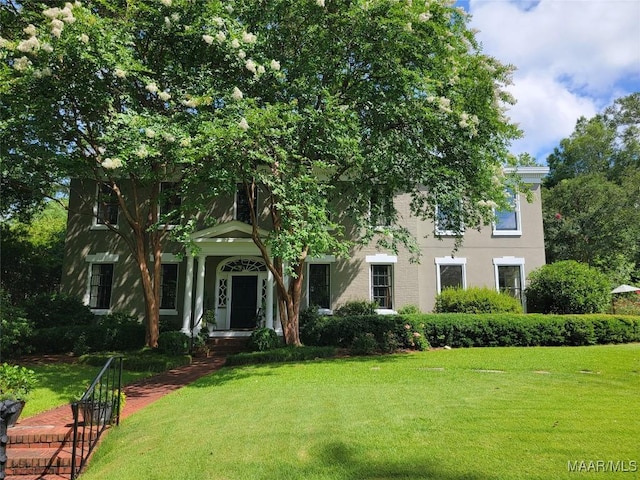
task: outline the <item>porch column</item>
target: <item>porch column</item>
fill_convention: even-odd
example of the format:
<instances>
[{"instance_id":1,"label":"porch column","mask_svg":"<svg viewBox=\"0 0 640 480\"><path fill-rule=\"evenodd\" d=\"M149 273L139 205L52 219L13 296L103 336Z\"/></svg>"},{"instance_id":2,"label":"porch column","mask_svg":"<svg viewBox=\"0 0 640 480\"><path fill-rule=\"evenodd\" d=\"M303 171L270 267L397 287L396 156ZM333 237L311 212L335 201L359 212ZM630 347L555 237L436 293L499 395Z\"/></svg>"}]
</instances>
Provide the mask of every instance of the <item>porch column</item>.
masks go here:
<instances>
[{"instance_id":1,"label":"porch column","mask_svg":"<svg viewBox=\"0 0 640 480\"><path fill-rule=\"evenodd\" d=\"M205 269L206 257L202 255L198 257L198 261L197 282L196 287L195 310L194 323L198 324L198 332L202 326L199 323L204 313L203 304L204 291L205 273Z\"/></svg>"},{"instance_id":2,"label":"porch column","mask_svg":"<svg viewBox=\"0 0 640 480\"><path fill-rule=\"evenodd\" d=\"M183 325L181 331L186 334L190 335L192 308L193 273L194 259L190 254L187 258L187 263L185 283L185 288L183 312Z\"/></svg>"},{"instance_id":3,"label":"porch column","mask_svg":"<svg viewBox=\"0 0 640 480\"><path fill-rule=\"evenodd\" d=\"M266 301L266 308L265 327L273 329L274 320L273 317L273 294L274 286L273 275L271 271L267 269L267 278Z\"/></svg>"}]
</instances>

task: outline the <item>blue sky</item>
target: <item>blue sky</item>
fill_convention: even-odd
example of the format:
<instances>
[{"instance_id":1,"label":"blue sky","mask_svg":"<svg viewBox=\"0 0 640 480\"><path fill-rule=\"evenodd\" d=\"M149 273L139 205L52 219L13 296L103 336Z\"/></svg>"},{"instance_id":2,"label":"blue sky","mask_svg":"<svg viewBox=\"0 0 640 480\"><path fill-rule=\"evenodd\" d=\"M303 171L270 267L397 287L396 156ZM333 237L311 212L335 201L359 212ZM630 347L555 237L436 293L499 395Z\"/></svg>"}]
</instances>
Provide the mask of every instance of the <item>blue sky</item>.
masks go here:
<instances>
[{"instance_id":1,"label":"blue sky","mask_svg":"<svg viewBox=\"0 0 640 480\"><path fill-rule=\"evenodd\" d=\"M484 53L494 56L502 62L515 65L514 83L509 89L519 102L509 110L509 116L524 132L524 137L511 145L514 153L529 152L540 162L545 162L548 155L559 142L573 132L576 121L580 116L591 117L618 98L640 90L640 0L458 0L457 4L472 14L470 27L479 30L477 37L482 44Z\"/></svg>"}]
</instances>

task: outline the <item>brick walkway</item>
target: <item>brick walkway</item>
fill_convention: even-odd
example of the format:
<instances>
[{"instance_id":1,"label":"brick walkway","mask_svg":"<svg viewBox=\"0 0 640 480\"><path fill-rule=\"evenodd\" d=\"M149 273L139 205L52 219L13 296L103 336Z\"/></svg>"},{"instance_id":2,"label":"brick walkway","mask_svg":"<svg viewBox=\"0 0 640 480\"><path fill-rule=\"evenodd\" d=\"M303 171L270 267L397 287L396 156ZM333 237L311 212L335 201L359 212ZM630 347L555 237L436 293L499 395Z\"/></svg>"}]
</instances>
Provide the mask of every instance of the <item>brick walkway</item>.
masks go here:
<instances>
[{"instance_id":1,"label":"brick walkway","mask_svg":"<svg viewBox=\"0 0 640 480\"><path fill-rule=\"evenodd\" d=\"M195 358L191 365L181 367L137 381L124 387L126 398L125 408L121 414L121 421L129 416L167 394L191 383L203 376L219 369L225 363L225 357L214 356L207 358ZM41 413L31 417L19 420L18 425L22 427L31 426L64 426L72 424L73 418L69 404Z\"/></svg>"}]
</instances>

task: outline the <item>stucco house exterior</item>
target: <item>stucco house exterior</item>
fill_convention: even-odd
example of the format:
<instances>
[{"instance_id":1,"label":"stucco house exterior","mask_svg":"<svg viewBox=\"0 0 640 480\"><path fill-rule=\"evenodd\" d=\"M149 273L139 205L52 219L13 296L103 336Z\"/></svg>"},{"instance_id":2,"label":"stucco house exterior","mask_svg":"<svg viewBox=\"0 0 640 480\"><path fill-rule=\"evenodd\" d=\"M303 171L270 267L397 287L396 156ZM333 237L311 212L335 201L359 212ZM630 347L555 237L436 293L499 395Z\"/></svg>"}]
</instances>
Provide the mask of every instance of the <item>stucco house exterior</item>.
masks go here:
<instances>
[{"instance_id":1,"label":"stucco house exterior","mask_svg":"<svg viewBox=\"0 0 640 480\"><path fill-rule=\"evenodd\" d=\"M382 312L393 312L406 305L417 305L424 313L433 310L436 295L445 287L488 287L508 292L526 302L523 295L527 274L545 263L540 185L548 167L518 167L518 173L531 188L533 201L529 203L522 195L513 199L514 211L498 212L496 224L482 229L465 231L463 244L453 255L455 240L451 233L439 228L439 222L425 222L409 214L409 196L402 195L395 198L394 203L405 225L418 241L422 254L420 263L411 263L409 253L382 251L373 245L355 248L347 259L329 256L307 260L303 305L317 305L328 313L349 300L376 300ZM273 279L251 238L246 199L240 192L235 198L221 199L207 215L218 219L214 226L200 228L191 235L198 248L197 256L184 255L184 246L168 241L162 255L161 321L188 334L194 324L208 310L215 310L217 335L246 335L259 321L280 331ZM80 297L97 315L120 311L140 316L144 314L143 294L137 269L127 245L100 221L107 217L121 229L127 224L118 221L118 208L95 183L73 179L69 206L69 214L62 282L62 291Z\"/></svg>"}]
</instances>

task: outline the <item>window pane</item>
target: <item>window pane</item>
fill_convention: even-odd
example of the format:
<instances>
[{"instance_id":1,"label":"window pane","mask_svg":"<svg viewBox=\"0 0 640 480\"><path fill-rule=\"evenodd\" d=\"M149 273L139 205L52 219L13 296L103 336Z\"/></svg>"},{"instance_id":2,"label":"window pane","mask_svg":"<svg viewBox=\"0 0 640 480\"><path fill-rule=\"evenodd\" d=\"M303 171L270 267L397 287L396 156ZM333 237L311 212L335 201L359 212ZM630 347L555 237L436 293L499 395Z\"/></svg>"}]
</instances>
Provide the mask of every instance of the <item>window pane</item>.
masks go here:
<instances>
[{"instance_id":1,"label":"window pane","mask_svg":"<svg viewBox=\"0 0 640 480\"><path fill-rule=\"evenodd\" d=\"M380 308L385 308L392 309L392 290L391 265L372 265L372 300L376 302Z\"/></svg>"},{"instance_id":2,"label":"window pane","mask_svg":"<svg viewBox=\"0 0 640 480\"><path fill-rule=\"evenodd\" d=\"M521 286L521 274L519 265L498 266L498 280L499 290L521 300Z\"/></svg>"},{"instance_id":3,"label":"window pane","mask_svg":"<svg viewBox=\"0 0 640 480\"><path fill-rule=\"evenodd\" d=\"M496 224L495 229L497 230L516 231L520 229L518 224L517 205L516 199L512 191L508 191L509 199L512 209L510 210L501 210L496 212Z\"/></svg>"},{"instance_id":4,"label":"window pane","mask_svg":"<svg viewBox=\"0 0 640 480\"><path fill-rule=\"evenodd\" d=\"M113 225L117 225L118 213L118 202L117 195L110 184L100 184L98 189L97 208L97 224L104 224L108 223Z\"/></svg>"},{"instance_id":5,"label":"window pane","mask_svg":"<svg viewBox=\"0 0 640 480\"><path fill-rule=\"evenodd\" d=\"M442 234L452 234L462 230L462 222L460 205L452 206L438 205L436 211L436 217L435 221L436 225L436 232Z\"/></svg>"},{"instance_id":6,"label":"window pane","mask_svg":"<svg viewBox=\"0 0 640 480\"><path fill-rule=\"evenodd\" d=\"M236 219L245 223L251 224L251 209L248 195L246 190L243 184L238 184L237 188L236 199ZM253 200L254 204L254 211L257 215L257 191L255 191Z\"/></svg>"},{"instance_id":7,"label":"window pane","mask_svg":"<svg viewBox=\"0 0 640 480\"><path fill-rule=\"evenodd\" d=\"M315 305L324 308L330 308L330 287L329 264L309 264L309 305Z\"/></svg>"},{"instance_id":8,"label":"window pane","mask_svg":"<svg viewBox=\"0 0 640 480\"><path fill-rule=\"evenodd\" d=\"M163 264L161 272L160 306L161 309L176 309L177 287L178 264Z\"/></svg>"},{"instance_id":9,"label":"window pane","mask_svg":"<svg viewBox=\"0 0 640 480\"><path fill-rule=\"evenodd\" d=\"M370 223L374 226L389 226L391 217L393 210L393 197L385 187L379 190L372 190L370 202Z\"/></svg>"},{"instance_id":10,"label":"window pane","mask_svg":"<svg viewBox=\"0 0 640 480\"><path fill-rule=\"evenodd\" d=\"M91 268L90 291L90 297L89 304L91 308L104 309L110 308L111 293L113 277L113 264L93 264Z\"/></svg>"},{"instance_id":11,"label":"window pane","mask_svg":"<svg viewBox=\"0 0 640 480\"><path fill-rule=\"evenodd\" d=\"M462 265L440 265L440 279L441 289L443 290L446 288L463 288L463 274Z\"/></svg>"}]
</instances>

